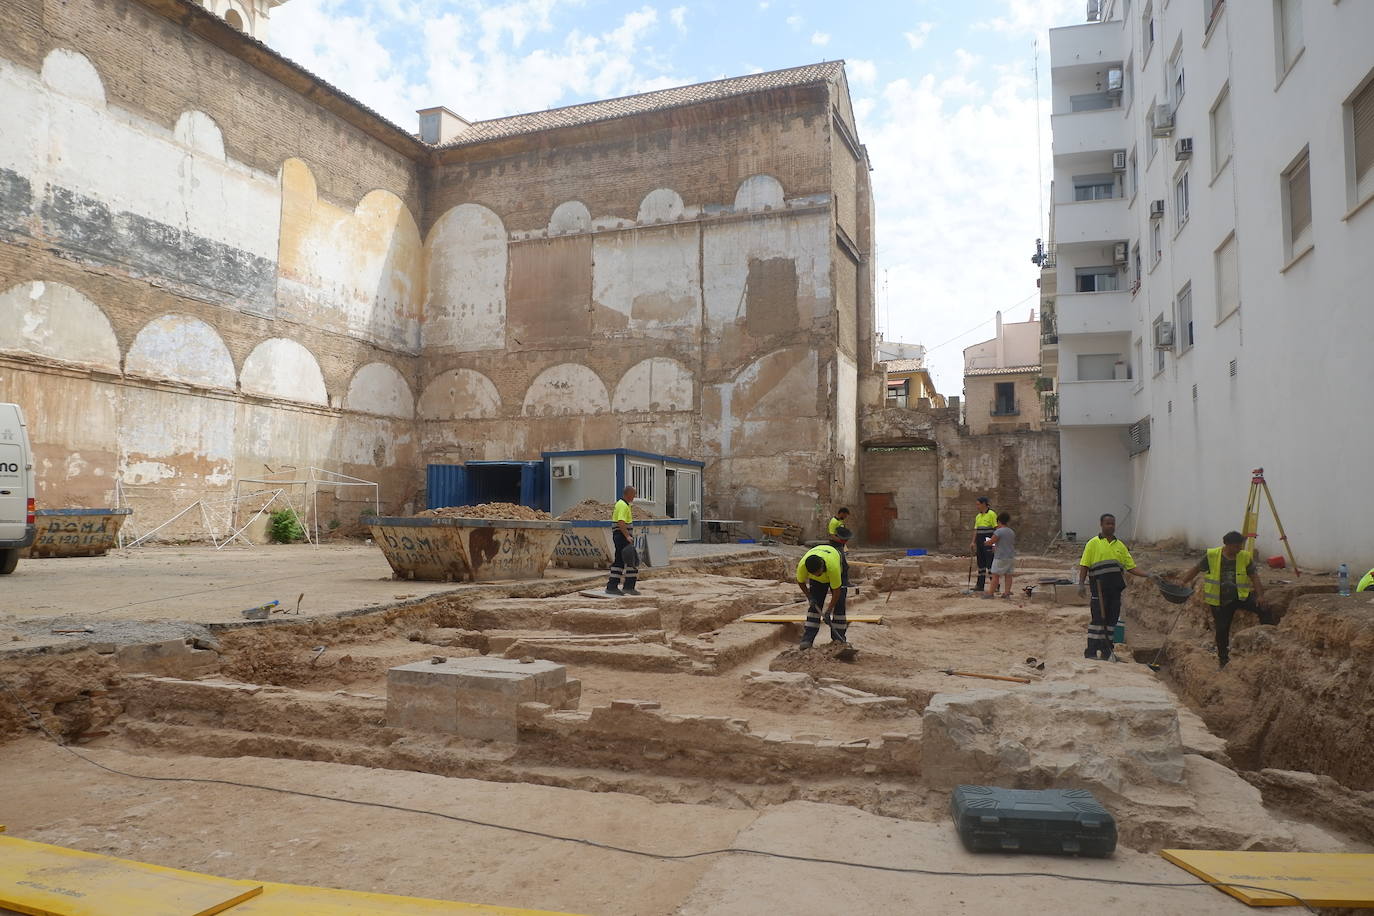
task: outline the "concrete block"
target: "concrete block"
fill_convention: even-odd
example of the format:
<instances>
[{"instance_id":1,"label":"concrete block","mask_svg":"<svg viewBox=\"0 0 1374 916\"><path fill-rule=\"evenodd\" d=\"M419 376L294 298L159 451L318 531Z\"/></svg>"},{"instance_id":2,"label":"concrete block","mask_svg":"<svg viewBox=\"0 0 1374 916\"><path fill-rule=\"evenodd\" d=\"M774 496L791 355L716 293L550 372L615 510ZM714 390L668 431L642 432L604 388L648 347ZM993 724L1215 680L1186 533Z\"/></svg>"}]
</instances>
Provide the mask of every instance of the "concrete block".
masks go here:
<instances>
[{"instance_id":1,"label":"concrete block","mask_svg":"<svg viewBox=\"0 0 1374 916\"><path fill-rule=\"evenodd\" d=\"M526 663L508 659L483 657L448 660L441 664L420 662L394 667L388 672L387 725L396 728L510 742L516 741L518 708L523 703L543 703L555 709L566 703L566 668L543 660Z\"/></svg>"},{"instance_id":2,"label":"concrete block","mask_svg":"<svg viewBox=\"0 0 1374 916\"><path fill-rule=\"evenodd\" d=\"M121 646L114 652L116 664L126 672L147 673L182 678L192 678L217 672L219 665L219 653L212 651L196 649L184 639L176 639L150 644Z\"/></svg>"}]
</instances>

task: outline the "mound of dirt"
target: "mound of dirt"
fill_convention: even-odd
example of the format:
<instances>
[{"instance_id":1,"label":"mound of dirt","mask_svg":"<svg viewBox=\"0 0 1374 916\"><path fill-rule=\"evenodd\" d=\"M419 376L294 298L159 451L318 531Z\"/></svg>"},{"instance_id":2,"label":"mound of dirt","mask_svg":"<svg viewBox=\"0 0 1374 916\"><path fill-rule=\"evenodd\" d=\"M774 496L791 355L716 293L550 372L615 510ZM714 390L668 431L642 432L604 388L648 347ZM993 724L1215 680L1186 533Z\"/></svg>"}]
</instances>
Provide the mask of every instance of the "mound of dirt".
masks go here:
<instances>
[{"instance_id":1,"label":"mound of dirt","mask_svg":"<svg viewBox=\"0 0 1374 916\"><path fill-rule=\"evenodd\" d=\"M485 503L471 506L445 507L424 510L418 513L416 517L469 518L513 520L553 520L553 516L546 512L529 507L506 503Z\"/></svg>"},{"instance_id":2,"label":"mound of dirt","mask_svg":"<svg viewBox=\"0 0 1374 916\"><path fill-rule=\"evenodd\" d=\"M587 499L571 507L558 516L558 520L571 521L610 521L615 505L592 499ZM640 520L652 520L661 518L635 504L632 508L635 519Z\"/></svg>"}]
</instances>

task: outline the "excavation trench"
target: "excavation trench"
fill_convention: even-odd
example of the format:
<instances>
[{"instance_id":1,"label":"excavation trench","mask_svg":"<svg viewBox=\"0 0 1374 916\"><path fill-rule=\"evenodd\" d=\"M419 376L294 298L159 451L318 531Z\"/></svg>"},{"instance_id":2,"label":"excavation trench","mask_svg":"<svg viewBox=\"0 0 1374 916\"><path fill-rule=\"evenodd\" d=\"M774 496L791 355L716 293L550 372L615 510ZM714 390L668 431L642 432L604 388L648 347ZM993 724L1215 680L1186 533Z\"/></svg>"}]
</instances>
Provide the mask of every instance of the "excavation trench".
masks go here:
<instances>
[{"instance_id":1,"label":"excavation trench","mask_svg":"<svg viewBox=\"0 0 1374 916\"><path fill-rule=\"evenodd\" d=\"M1302 587L1276 592L1285 623L1266 632L1238 629L1232 666L1218 676L1198 621L1178 625L1164 653L1164 682L1141 664L1114 665L1081 659L1084 608L1053 604L1047 595L996 604L963 594L960 558L930 558L897 577L891 570L861 569L850 615L881 614L883 624L850 626L859 657L848 662L824 645L797 651L798 626L741 622L756 612L800 613L796 586L780 580L782 561L771 559L647 580L642 598L598 599L573 591L507 597L490 591L436 596L358 615L206 627L204 634L142 646L80 646L0 657L0 738L37 735L38 725L70 744L155 757L273 758L633 795L657 801L753 810L798 800L843 805L910 821L944 821L949 789L961 781L1033 787L1086 785L1116 814L1122 845L1149 852L1167 846L1268 849L1360 848L1374 840L1366 795L1374 775L1353 748L1370 744L1368 686L1341 674L1374 658L1369 621ZM512 706L506 741L400 726L389 671L437 661L560 670L558 688ZM1137 659L1150 652L1148 631L1164 632L1177 609L1135 593L1129 605ZM944 669L1022 676L1027 684L949 676Z\"/></svg>"}]
</instances>

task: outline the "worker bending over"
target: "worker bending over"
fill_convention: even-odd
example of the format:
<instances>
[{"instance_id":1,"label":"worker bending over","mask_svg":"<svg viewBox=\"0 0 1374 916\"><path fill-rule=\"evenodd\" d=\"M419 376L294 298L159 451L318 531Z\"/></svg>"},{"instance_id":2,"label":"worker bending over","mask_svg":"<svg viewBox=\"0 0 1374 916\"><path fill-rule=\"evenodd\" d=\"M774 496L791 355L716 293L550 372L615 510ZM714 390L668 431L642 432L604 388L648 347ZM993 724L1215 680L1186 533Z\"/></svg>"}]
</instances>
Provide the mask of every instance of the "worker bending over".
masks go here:
<instances>
[{"instance_id":1,"label":"worker bending over","mask_svg":"<svg viewBox=\"0 0 1374 916\"><path fill-rule=\"evenodd\" d=\"M636 588L638 572L638 556L634 546L632 504L638 492L632 485L623 488L622 498L617 500L613 512L613 555L606 592L611 595L640 595Z\"/></svg>"},{"instance_id":2,"label":"worker bending over","mask_svg":"<svg viewBox=\"0 0 1374 916\"><path fill-rule=\"evenodd\" d=\"M1125 544L1115 537L1116 518L1111 513L1100 516L1100 534L1087 542L1080 560L1078 586L1080 595L1090 588L1090 623L1088 628L1085 658L1111 659L1113 650L1112 635L1121 613L1121 597L1126 587L1125 575L1129 574L1143 578L1151 578L1136 566Z\"/></svg>"},{"instance_id":3,"label":"worker bending over","mask_svg":"<svg viewBox=\"0 0 1374 916\"><path fill-rule=\"evenodd\" d=\"M978 570L977 581L973 591L978 594L983 592L993 557L993 549L985 544L989 537L994 534L997 527L997 514L991 507L987 497L978 497L976 501L977 507L974 524L974 534L970 547L976 558Z\"/></svg>"},{"instance_id":4,"label":"worker bending over","mask_svg":"<svg viewBox=\"0 0 1374 916\"><path fill-rule=\"evenodd\" d=\"M1374 569L1372 569L1362 577L1357 586L1356 592L1374 592Z\"/></svg>"},{"instance_id":5,"label":"worker bending over","mask_svg":"<svg viewBox=\"0 0 1374 916\"><path fill-rule=\"evenodd\" d=\"M1263 596L1262 585L1257 575L1252 552L1242 549L1245 539L1241 533L1232 530L1223 536L1222 546L1209 549L1204 556L1183 578L1180 584L1187 586L1200 573L1206 573L1203 592L1205 601L1210 607L1213 618L1219 667L1224 668L1229 660L1229 635L1235 612L1243 609L1255 614L1263 625L1273 625L1275 621L1269 609L1262 604Z\"/></svg>"},{"instance_id":6,"label":"worker bending over","mask_svg":"<svg viewBox=\"0 0 1374 916\"><path fill-rule=\"evenodd\" d=\"M829 624L832 643L847 643L846 594L843 582L842 555L835 547L822 545L810 549L800 560L797 567L797 582L808 603L805 627L799 646L803 649L811 648L822 624L822 609L824 608L824 620ZM841 526L838 530L848 539L849 530ZM829 595L829 607L825 608L827 591Z\"/></svg>"}]
</instances>

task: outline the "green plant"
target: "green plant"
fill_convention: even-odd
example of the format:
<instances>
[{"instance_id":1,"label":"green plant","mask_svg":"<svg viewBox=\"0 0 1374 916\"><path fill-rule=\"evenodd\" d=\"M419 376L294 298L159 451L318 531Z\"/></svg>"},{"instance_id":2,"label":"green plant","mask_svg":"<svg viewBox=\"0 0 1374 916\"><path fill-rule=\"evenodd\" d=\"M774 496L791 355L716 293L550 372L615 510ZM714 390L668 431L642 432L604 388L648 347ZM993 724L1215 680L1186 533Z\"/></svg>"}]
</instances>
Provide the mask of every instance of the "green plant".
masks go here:
<instances>
[{"instance_id":1,"label":"green plant","mask_svg":"<svg viewBox=\"0 0 1374 916\"><path fill-rule=\"evenodd\" d=\"M337 530L341 526L341 522L336 518L332 518L328 524L329 531Z\"/></svg>"},{"instance_id":2,"label":"green plant","mask_svg":"<svg viewBox=\"0 0 1374 916\"><path fill-rule=\"evenodd\" d=\"M281 543L290 543L304 539L304 533L297 515L291 508L282 508L269 514L268 533L270 540Z\"/></svg>"}]
</instances>

